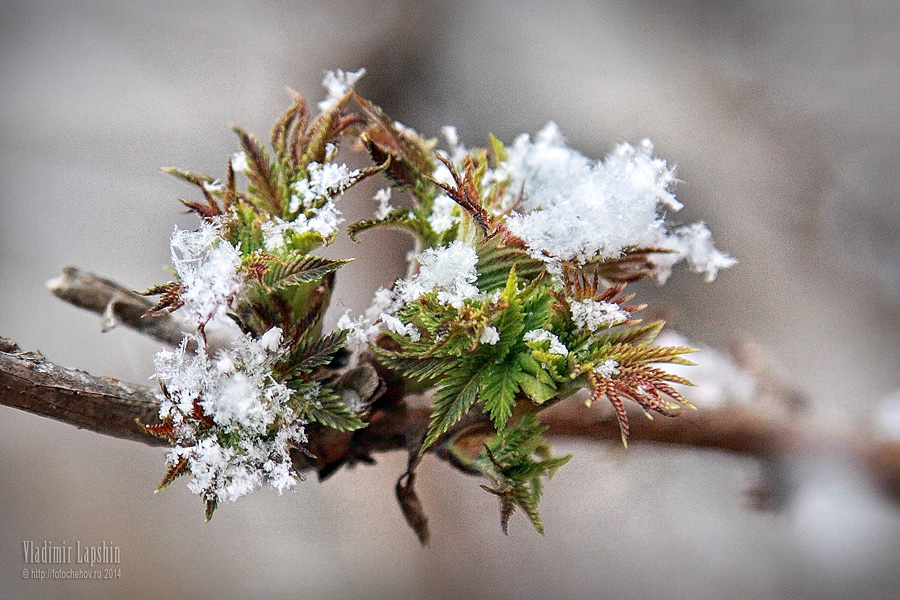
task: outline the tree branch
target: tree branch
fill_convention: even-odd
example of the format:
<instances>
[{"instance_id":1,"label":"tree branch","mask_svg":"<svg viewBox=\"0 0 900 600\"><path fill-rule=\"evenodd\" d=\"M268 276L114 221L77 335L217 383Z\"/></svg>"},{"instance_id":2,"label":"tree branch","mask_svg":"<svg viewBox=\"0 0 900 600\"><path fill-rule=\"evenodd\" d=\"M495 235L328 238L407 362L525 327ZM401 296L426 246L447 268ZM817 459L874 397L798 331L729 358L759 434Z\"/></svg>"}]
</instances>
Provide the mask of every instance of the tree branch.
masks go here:
<instances>
[{"instance_id":1,"label":"tree branch","mask_svg":"<svg viewBox=\"0 0 900 600\"><path fill-rule=\"evenodd\" d=\"M66 302L101 315L101 330L105 332L120 324L167 344L175 346L181 342L184 330L171 315L142 318L154 304L131 290L105 279L70 266L64 268L60 276L47 282L47 287L57 297Z\"/></svg>"},{"instance_id":2,"label":"tree branch","mask_svg":"<svg viewBox=\"0 0 900 600\"><path fill-rule=\"evenodd\" d=\"M873 481L896 502L900 502L900 443L877 439L868 432L789 409L786 405L734 405L688 411L678 418L644 419L637 410L631 417L630 441L719 450L755 458L776 466L787 458L835 450L851 457L872 476ZM152 388L127 384L54 365L37 352L22 352L9 340L0 337L0 404L111 436L157 446L167 445L165 441L148 434L140 424L158 424L158 401ZM339 378L340 385L364 401L372 400L366 428L348 434L312 424L307 427L310 441L305 451L291 455L298 470L316 470L323 479L343 466L372 461L373 454L395 450L417 451L432 415L429 406L410 406L402 380L365 362L356 371ZM168 317L141 319L152 303L113 282L67 267L59 278L47 284L59 298L102 315L104 331L119 323L171 345L181 342L183 332L175 319ZM605 416L576 402L564 402L540 413L551 437L620 443L619 423L613 415ZM475 412L441 437L445 440L487 424L487 416ZM411 486L403 487L402 477L397 492L413 509L417 500ZM428 450L453 463L453 458L440 443ZM425 517L420 511L403 508L407 517ZM428 536L424 524L418 534Z\"/></svg>"},{"instance_id":3,"label":"tree branch","mask_svg":"<svg viewBox=\"0 0 900 600\"><path fill-rule=\"evenodd\" d=\"M680 418L645 419L639 414L632 415L631 443L646 442L724 451L771 461L806 453L833 449L850 454L894 501L900 502L900 443L875 439L872 434L765 406L726 406L685 412ZM138 423L158 423L158 402L152 389L53 365L38 353L22 352L12 342L0 337L0 404L18 409L103 434L156 446L166 445L165 441L151 436ZM350 434L324 428L310 432L310 455L298 453L295 459L301 469L317 469L323 478L342 465L370 461L372 454L408 448L423 436L430 418L429 408L407 406L396 383L388 379L368 418L370 426ZM540 414L542 423L548 427L548 435L558 438L621 443L616 417L603 415L576 402L564 402ZM472 427L469 421L461 426Z\"/></svg>"},{"instance_id":4,"label":"tree branch","mask_svg":"<svg viewBox=\"0 0 900 600\"><path fill-rule=\"evenodd\" d=\"M0 338L0 404L12 407L106 435L153 445L165 445L164 441L153 437L146 433L137 421L146 424L158 423L158 403L153 392L148 387L128 385L111 378L101 378L77 370L60 367L46 360L37 352L20 352L17 346L5 338Z\"/></svg>"}]
</instances>

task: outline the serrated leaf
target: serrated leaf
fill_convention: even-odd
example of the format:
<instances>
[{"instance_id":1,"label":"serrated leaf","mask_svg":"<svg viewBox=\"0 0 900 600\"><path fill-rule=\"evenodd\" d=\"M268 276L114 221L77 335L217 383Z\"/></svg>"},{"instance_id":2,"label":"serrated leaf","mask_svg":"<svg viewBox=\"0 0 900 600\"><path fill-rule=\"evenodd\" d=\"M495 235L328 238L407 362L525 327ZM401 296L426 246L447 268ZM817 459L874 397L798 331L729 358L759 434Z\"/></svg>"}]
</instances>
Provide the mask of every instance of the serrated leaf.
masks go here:
<instances>
[{"instance_id":1,"label":"serrated leaf","mask_svg":"<svg viewBox=\"0 0 900 600\"><path fill-rule=\"evenodd\" d=\"M277 176L264 145L254 136L248 133L238 126L232 126L233 131L238 135L242 148L246 155L249 168L246 174L251 184L250 190L255 193L262 207L277 216L282 216L282 204L279 195Z\"/></svg>"},{"instance_id":2,"label":"serrated leaf","mask_svg":"<svg viewBox=\"0 0 900 600\"><path fill-rule=\"evenodd\" d=\"M657 321L628 327L617 328L601 337L604 343L615 344L635 344L642 343L649 344L653 342L659 334L665 325L665 321Z\"/></svg>"},{"instance_id":3,"label":"serrated leaf","mask_svg":"<svg viewBox=\"0 0 900 600\"><path fill-rule=\"evenodd\" d=\"M367 425L341 401L340 397L327 388L322 388L318 396L313 400L309 401L304 412L304 417L309 420L339 431L354 431Z\"/></svg>"},{"instance_id":4,"label":"serrated leaf","mask_svg":"<svg viewBox=\"0 0 900 600\"><path fill-rule=\"evenodd\" d=\"M450 372L441 382L441 386L434 394L433 410L429 424L429 428L420 453L429 447L452 426L460 420L472 407L477 401L484 382L485 376L490 364L486 363L475 369L467 369L462 367L455 372Z\"/></svg>"},{"instance_id":5,"label":"serrated leaf","mask_svg":"<svg viewBox=\"0 0 900 600\"><path fill-rule=\"evenodd\" d=\"M357 236L364 231L375 228L397 229L411 234L421 241L424 246L430 246L436 235L426 221L415 217L411 218L409 210L400 208L392 211L382 219L368 219L351 224L348 228L348 235L352 241L359 242Z\"/></svg>"},{"instance_id":6,"label":"serrated leaf","mask_svg":"<svg viewBox=\"0 0 900 600\"><path fill-rule=\"evenodd\" d=\"M518 361L512 360L494 366L487 377L481 394L484 404L484 409L489 415L497 432L502 431L506 426L507 422L511 416L519 386L517 378L522 368Z\"/></svg>"},{"instance_id":7,"label":"serrated leaf","mask_svg":"<svg viewBox=\"0 0 900 600\"><path fill-rule=\"evenodd\" d=\"M517 381L525 393L537 404L541 404L554 397L557 392L556 386L552 377L536 359L532 356L530 351L519 353L516 358L522 369L516 376Z\"/></svg>"},{"instance_id":8,"label":"serrated leaf","mask_svg":"<svg viewBox=\"0 0 900 600\"><path fill-rule=\"evenodd\" d=\"M499 301L508 305L493 320L492 325L496 328L500 338L491 351L496 359L501 359L507 355L511 348L520 342L524 324L525 316L522 303L518 293L517 284L518 280L514 264L507 274L507 281Z\"/></svg>"},{"instance_id":9,"label":"serrated leaf","mask_svg":"<svg viewBox=\"0 0 900 600\"><path fill-rule=\"evenodd\" d=\"M388 116L377 106L371 102L354 94L355 99L370 124L360 137L360 141L366 146L376 163L382 164L388 157L392 158L387 174L400 183L413 186L417 185L434 172L434 162L431 154L434 144L399 131Z\"/></svg>"},{"instance_id":10,"label":"serrated leaf","mask_svg":"<svg viewBox=\"0 0 900 600\"><path fill-rule=\"evenodd\" d=\"M268 288L281 289L293 285L316 281L328 274L335 271L343 265L353 261L355 259L331 259L314 255L298 255L287 260L270 263L270 267L263 276L263 281Z\"/></svg>"},{"instance_id":11,"label":"serrated leaf","mask_svg":"<svg viewBox=\"0 0 900 600\"><path fill-rule=\"evenodd\" d=\"M291 361L292 367L300 372L308 372L319 366L330 362L336 353L344 346L346 339L346 330L338 330L316 340L299 344L292 352Z\"/></svg>"},{"instance_id":12,"label":"serrated leaf","mask_svg":"<svg viewBox=\"0 0 900 600\"><path fill-rule=\"evenodd\" d=\"M689 347L679 346L655 346L647 344L615 344L608 350L608 355L620 364L670 363L693 365L693 363L681 357L680 355L697 351Z\"/></svg>"},{"instance_id":13,"label":"serrated leaf","mask_svg":"<svg viewBox=\"0 0 900 600\"><path fill-rule=\"evenodd\" d=\"M497 162L503 162L508 160L508 154L503 143L490 132L489 137L492 152Z\"/></svg>"},{"instance_id":14,"label":"serrated leaf","mask_svg":"<svg viewBox=\"0 0 900 600\"><path fill-rule=\"evenodd\" d=\"M543 526L537 509L543 492L542 478L552 476L558 468L567 462L570 456L552 458L549 446L541 435L546 428L541 426L535 414L528 414L515 426L498 433L472 465L492 480L493 487L481 486L487 491L499 497L501 508L501 527L506 534L509 520L516 508L521 508L537 531L543 535Z\"/></svg>"},{"instance_id":15,"label":"serrated leaf","mask_svg":"<svg viewBox=\"0 0 900 600\"><path fill-rule=\"evenodd\" d=\"M184 456L179 458L177 462L169 467L162 481L153 493L161 492L166 488L178 477L186 473L186 468L188 464L188 458Z\"/></svg>"},{"instance_id":16,"label":"serrated leaf","mask_svg":"<svg viewBox=\"0 0 900 600\"><path fill-rule=\"evenodd\" d=\"M541 535L545 533L542 521L538 511L539 495L537 499L530 490L523 486L517 486L512 493L513 499L517 505L521 508L537 532Z\"/></svg>"},{"instance_id":17,"label":"serrated leaf","mask_svg":"<svg viewBox=\"0 0 900 600\"><path fill-rule=\"evenodd\" d=\"M489 293L504 286L510 269L515 264L517 271L517 277L526 281L530 281L544 271L545 265L530 255L519 239L505 237L501 229L485 238L475 247L478 255L477 269L478 273L478 286L480 290Z\"/></svg>"},{"instance_id":18,"label":"serrated leaf","mask_svg":"<svg viewBox=\"0 0 900 600\"><path fill-rule=\"evenodd\" d=\"M379 353L380 362L385 366L393 370L398 371L405 377L414 381L423 382L435 379L458 367L460 362L459 358L447 357L433 357L421 359L397 356L389 353Z\"/></svg>"},{"instance_id":19,"label":"serrated leaf","mask_svg":"<svg viewBox=\"0 0 900 600\"><path fill-rule=\"evenodd\" d=\"M205 522L209 522L211 519L217 507L217 500L213 497L206 497L204 501L205 505Z\"/></svg>"}]
</instances>

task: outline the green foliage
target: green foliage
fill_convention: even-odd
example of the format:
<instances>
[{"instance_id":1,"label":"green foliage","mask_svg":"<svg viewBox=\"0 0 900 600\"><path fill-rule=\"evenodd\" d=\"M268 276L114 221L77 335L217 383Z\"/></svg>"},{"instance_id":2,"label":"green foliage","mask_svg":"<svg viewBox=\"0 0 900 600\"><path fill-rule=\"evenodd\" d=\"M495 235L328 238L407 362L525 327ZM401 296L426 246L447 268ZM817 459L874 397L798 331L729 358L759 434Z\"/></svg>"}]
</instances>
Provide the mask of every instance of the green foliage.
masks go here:
<instances>
[{"instance_id":1,"label":"green foliage","mask_svg":"<svg viewBox=\"0 0 900 600\"><path fill-rule=\"evenodd\" d=\"M257 339L277 326L283 333L284 351L272 366L272 377L290 388L295 423L306 421L347 433L366 426L366 412L344 404L335 386L338 358L350 338L348 330L323 335L322 324L338 269L352 259L327 258L313 253L335 240L335 230L305 226L347 188L381 172L405 203L382 216L350 224L346 232L354 242L363 231L378 227L398 229L415 236L419 250L440 250L458 242L475 249L475 274L466 274L465 284L477 290L460 301L443 301L438 283L381 318L384 323L369 350L379 367L410 389L432 390L431 414L425 435L410 441L410 465L398 493L409 520L416 504L413 469L426 451L447 451L492 482L483 488L499 497L503 532L513 512L520 508L540 534L544 531L538 511L544 481L570 458L553 458L536 414L587 387L594 402L606 398L615 408L625 442L629 431L623 399L636 402L646 411L672 416L690 405L672 385L690 383L653 365L664 363L692 364L682 357L690 348L654 346L662 322L642 323L633 317L643 306L628 306L620 295L625 283L649 275L655 248L625 247L620 256L581 263L558 261L552 267L506 227L506 219L521 201L525 186L503 178L502 163L510 157L503 143L491 135L488 149L476 149L461 158L435 152L436 143L392 121L381 109L351 91L314 117L299 93L272 129L270 150L257 137L234 127L247 162L247 189L240 189L231 159L224 183L202 174L170 168L166 171L202 190L203 202L182 201L204 220L223 224L223 237L241 252L242 293L228 304L229 314L244 332ZM304 196L323 167L332 165L344 137L365 147L375 166L361 170L335 188ZM153 312L169 312L183 305L184 285L177 281L148 291L162 296ZM591 326L573 310L585 305L625 316ZM461 434L475 429L478 453L460 459ZM161 488L190 469L187 459L171 461ZM175 442L178 431L170 420L147 431ZM216 497L205 496L208 517L216 507ZM411 521L424 528L424 516L416 513ZM238 439L222 438L222 443L238 448Z\"/></svg>"},{"instance_id":2,"label":"green foliage","mask_svg":"<svg viewBox=\"0 0 900 600\"><path fill-rule=\"evenodd\" d=\"M492 486L481 486L487 491L497 496L500 502L501 526L504 533L508 533L509 520L517 508L522 510L537 531L543 535L544 527L537 509L543 492L542 478L552 476L558 468L567 463L572 456L552 457L549 444L543 439L542 434L546 429L540 425L537 415L530 414L523 417L517 427L507 429L497 434L475 461L474 466L491 480Z\"/></svg>"},{"instance_id":3,"label":"green foliage","mask_svg":"<svg viewBox=\"0 0 900 600\"><path fill-rule=\"evenodd\" d=\"M321 388L316 396L304 405L303 415L309 420L340 431L353 431L365 427L366 423L343 403L339 396L326 388Z\"/></svg>"},{"instance_id":4,"label":"green foliage","mask_svg":"<svg viewBox=\"0 0 900 600\"><path fill-rule=\"evenodd\" d=\"M278 260L270 261L269 266L262 278L263 285L271 289L279 289L298 284L319 281L326 275L335 271L353 259L340 260L330 259L319 256L295 254L287 260Z\"/></svg>"}]
</instances>

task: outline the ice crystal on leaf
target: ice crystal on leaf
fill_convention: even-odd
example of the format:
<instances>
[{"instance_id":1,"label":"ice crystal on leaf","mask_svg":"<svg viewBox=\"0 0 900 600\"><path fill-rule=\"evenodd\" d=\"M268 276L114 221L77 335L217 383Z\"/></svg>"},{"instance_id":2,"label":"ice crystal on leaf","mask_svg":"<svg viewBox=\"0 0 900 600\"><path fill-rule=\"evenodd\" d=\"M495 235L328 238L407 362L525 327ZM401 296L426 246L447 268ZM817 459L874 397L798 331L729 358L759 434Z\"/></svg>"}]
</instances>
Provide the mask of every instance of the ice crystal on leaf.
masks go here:
<instances>
[{"instance_id":1,"label":"ice crystal on leaf","mask_svg":"<svg viewBox=\"0 0 900 600\"><path fill-rule=\"evenodd\" d=\"M456 241L445 247L427 249L417 256L417 260L420 265L419 271L412 279L398 281L396 285L399 296L404 302L411 302L427 293L437 290L437 299L442 303L459 308L467 298L475 298L480 292L474 284L477 278L476 265L478 258L475 248L460 241Z\"/></svg>"},{"instance_id":2,"label":"ice crystal on leaf","mask_svg":"<svg viewBox=\"0 0 900 600\"><path fill-rule=\"evenodd\" d=\"M240 290L242 280L238 270L241 263L240 251L222 237L222 220L205 221L197 230L192 231L176 229L172 236L170 245L173 265L183 286L181 300L184 304L187 319L198 325L204 325L216 316L221 316Z\"/></svg>"},{"instance_id":3,"label":"ice crystal on leaf","mask_svg":"<svg viewBox=\"0 0 900 600\"><path fill-rule=\"evenodd\" d=\"M183 461L191 474L189 489L209 501L233 501L267 482L280 491L292 486L298 476L290 463L289 448L306 442L303 421L292 406L293 391L272 376L272 364L284 355L285 349L281 347L281 329L273 328L258 339L245 335L236 340L231 348L221 350L211 360L200 337L188 336L176 351L162 351L156 355L154 375L164 391L161 401L160 416L173 422L173 441L175 445L169 456L170 466Z\"/></svg>"},{"instance_id":4,"label":"ice crystal on leaf","mask_svg":"<svg viewBox=\"0 0 900 600\"><path fill-rule=\"evenodd\" d=\"M506 221L509 230L522 239L533 256L554 266L561 260L582 264L621 256L630 247L654 248L670 251L665 255L658 255L653 259L659 265L655 272L660 281L664 281L675 263L686 258L695 271L705 273L708 280L714 279L719 269L730 267L736 261L714 248L708 229L702 223L668 232L663 210L678 211L683 207L671 191L677 179L665 161L654 156L652 143L645 139L636 147L626 143L621 144L602 161L593 162L578 152L567 147L555 124L551 123L538 134L533 143L527 135L520 136L507 151L507 156L490 175L491 181L505 181L507 185L502 207L514 209Z\"/></svg>"},{"instance_id":5,"label":"ice crystal on leaf","mask_svg":"<svg viewBox=\"0 0 900 600\"><path fill-rule=\"evenodd\" d=\"M327 97L318 104L319 111L326 112L333 110L344 96L351 91L356 83L367 71L363 68L354 72L350 71L346 72L340 69L333 71L327 71L323 79L322 84L327 92Z\"/></svg>"},{"instance_id":6,"label":"ice crystal on leaf","mask_svg":"<svg viewBox=\"0 0 900 600\"><path fill-rule=\"evenodd\" d=\"M604 301L595 301L591 299L586 299L581 301L570 300L572 319L579 328L583 328L593 331L603 328L608 328L624 322L629 319L629 314L617 304Z\"/></svg>"},{"instance_id":7,"label":"ice crystal on leaf","mask_svg":"<svg viewBox=\"0 0 900 600\"><path fill-rule=\"evenodd\" d=\"M626 247L651 245L664 235L665 226L657 211L660 202L676 210L679 206L667 188L675 178L662 160L652 158L652 147L648 144L637 148L623 143L605 161L588 166L576 166L573 159L561 160L554 155L562 153L567 156L575 152L547 144L534 144L525 155L537 164L524 173L525 193L521 210L514 213L508 220L509 229L524 240L533 256L540 259L572 261L584 264L599 258L618 257ZM554 159L548 168L542 154L547 154ZM534 180L530 187L528 176Z\"/></svg>"},{"instance_id":8,"label":"ice crystal on leaf","mask_svg":"<svg viewBox=\"0 0 900 600\"><path fill-rule=\"evenodd\" d=\"M495 326L490 326L485 328L479 339L480 343L490 345L495 345L500 339L499 333Z\"/></svg>"},{"instance_id":9,"label":"ice crystal on leaf","mask_svg":"<svg viewBox=\"0 0 900 600\"><path fill-rule=\"evenodd\" d=\"M378 207L374 215L376 219L385 219L394 208L390 205L391 193L391 188L383 188L377 191L373 199L378 203Z\"/></svg>"},{"instance_id":10,"label":"ice crystal on leaf","mask_svg":"<svg viewBox=\"0 0 900 600\"><path fill-rule=\"evenodd\" d=\"M706 275L704 280L711 282L715 280L719 270L730 268L736 264L736 260L718 250L713 244L711 232L704 223L696 223L691 225L678 228L670 234L659 241L658 246L673 251L667 254L658 254L655 260L654 276L661 283L665 283L671 273L672 266L683 259L687 261L692 271Z\"/></svg>"},{"instance_id":11,"label":"ice crystal on leaf","mask_svg":"<svg viewBox=\"0 0 900 600\"><path fill-rule=\"evenodd\" d=\"M562 356L567 356L569 351L556 335L549 331L544 329L537 329L525 333L522 339L526 342L538 343L543 342L549 342L548 353Z\"/></svg>"},{"instance_id":12,"label":"ice crystal on leaf","mask_svg":"<svg viewBox=\"0 0 900 600\"><path fill-rule=\"evenodd\" d=\"M232 167L235 172L244 172L249 171L250 168L247 159L247 154L243 151L239 151L231 154L231 159Z\"/></svg>"},{"instance_id":13,"label":"ice crystal on leaf","mask_svg":"<svg viewBox=\"0 0 900 600\"><path fill-rule=\"evenodd\" d=\"M618 370L619 363L613 359L608 359L594 368L594 372L601 377L610 378L620 373L619 368Z\"/></svg>"}]
</instances>

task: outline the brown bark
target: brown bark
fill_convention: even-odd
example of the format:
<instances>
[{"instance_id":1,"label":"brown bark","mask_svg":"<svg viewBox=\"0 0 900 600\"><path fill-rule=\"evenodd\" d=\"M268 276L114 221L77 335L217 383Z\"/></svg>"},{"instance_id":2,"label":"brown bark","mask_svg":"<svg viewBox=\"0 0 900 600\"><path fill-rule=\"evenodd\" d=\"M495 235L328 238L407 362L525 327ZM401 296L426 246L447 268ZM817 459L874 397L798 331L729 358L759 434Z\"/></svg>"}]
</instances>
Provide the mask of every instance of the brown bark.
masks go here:
<instances>
[{"instance_id":1,"label":"brown bark","mask_svg":"<svg viewBox=\"0 0 900 600\"><path fill-rule=\"evenodd\" d=\"M153 445L165 445L163 441L148 435L138 423L150 424L160 422L157 415L158 404L152 391L148 387L126 384L111 378L97 377L78 370L60 367L46 360L39 353L19 352L17 347L8 340L0 337L0 404L22 410L103 434Z\"/></svg>"}]
</instances>

